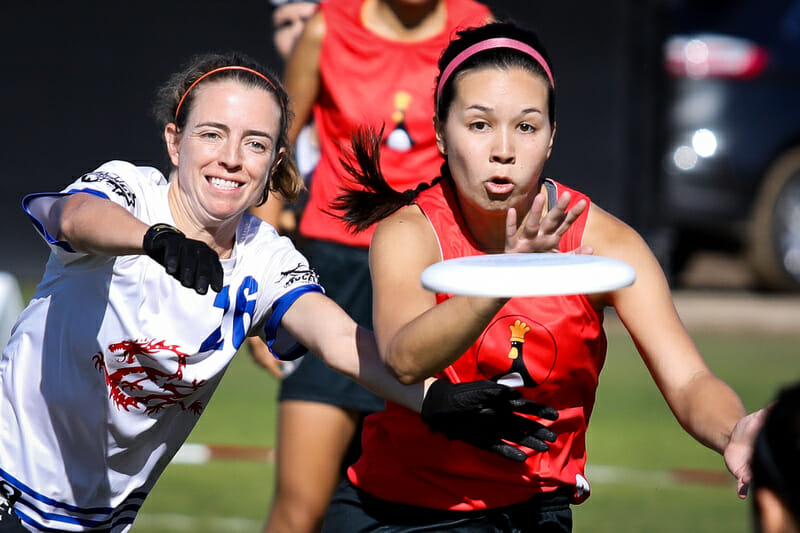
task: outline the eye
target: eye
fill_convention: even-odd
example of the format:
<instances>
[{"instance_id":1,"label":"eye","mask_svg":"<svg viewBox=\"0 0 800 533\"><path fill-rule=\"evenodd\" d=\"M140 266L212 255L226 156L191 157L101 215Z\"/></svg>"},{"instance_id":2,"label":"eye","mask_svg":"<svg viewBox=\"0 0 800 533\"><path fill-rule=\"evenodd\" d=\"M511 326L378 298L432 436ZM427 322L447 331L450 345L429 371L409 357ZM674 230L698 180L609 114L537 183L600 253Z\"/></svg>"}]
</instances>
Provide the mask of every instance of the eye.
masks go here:
<instances>
[{"instance_id":1,"label":"eye","mask_svg":"<svg viewBox=\"0 0 800 533\"><path fill-rule=\"evenodd\" d=\"M489 124L487 122L483 121L473 121L473 122L469 124L469 129L480 132L485 131L489 128Z\"/></svg>"},{"instance_id":2,"label":"eye","mask_svg":"<svg viewBox=\"0 0 800 533\"><path fill-rule=\"evenodd\" d=\"M533 133L536 129L532 124L525 122L518 124L518 130L524 133Z\"/></svg>"},{"instance_id":3,"label":"eye","mask_svg":"<svg viewBox=\"0 0 800 533\"><path fill-rule=\"evenodd\" d=\"M205 139L214 140L221 138L221 137L218 132L212 131L205 131L200 134L200 137Z\"/></svg>"},{"instance_id":4,"label":"eye","mask_svg":"<svg viewBox=\"0 0 800 533\"><path fill-rule=\"evenodd\" d=\"M264 142L256 140L251 140L246 143L254 152L263 153L269 151L269 146Z\"/></svg>"}]
</instances>

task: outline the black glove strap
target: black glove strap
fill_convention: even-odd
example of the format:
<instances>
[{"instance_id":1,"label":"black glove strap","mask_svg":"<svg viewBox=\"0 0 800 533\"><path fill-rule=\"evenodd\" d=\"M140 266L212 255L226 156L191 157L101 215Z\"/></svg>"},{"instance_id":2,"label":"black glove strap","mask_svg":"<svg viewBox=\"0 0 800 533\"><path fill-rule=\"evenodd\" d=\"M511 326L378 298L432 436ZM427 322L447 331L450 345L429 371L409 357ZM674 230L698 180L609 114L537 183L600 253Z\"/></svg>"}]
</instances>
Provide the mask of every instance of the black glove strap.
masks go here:
<instances>
[{"instance_id":1,"label":"black glove strap","mask_svg":"<svg viewBox=\"0 0 800 533\"><path fill-rule=\"evenodd\" d=\"M183 232L171 225L164 223L158 223L151 226L146 232L143 239L143 249L149 254L157 237L162 234L167 233L173 233L183 235Z\"/></svg>"}]
</instances>

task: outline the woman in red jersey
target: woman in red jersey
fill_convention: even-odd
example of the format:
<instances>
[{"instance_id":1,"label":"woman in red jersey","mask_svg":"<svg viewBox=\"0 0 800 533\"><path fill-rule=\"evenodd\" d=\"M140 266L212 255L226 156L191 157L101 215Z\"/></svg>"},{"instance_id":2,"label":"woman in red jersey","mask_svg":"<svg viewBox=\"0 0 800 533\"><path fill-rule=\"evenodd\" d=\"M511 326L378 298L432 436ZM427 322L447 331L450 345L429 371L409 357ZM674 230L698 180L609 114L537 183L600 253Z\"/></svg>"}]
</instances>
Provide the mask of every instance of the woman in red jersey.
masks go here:
<instances>
[{"instance_id":1,"label":"woman in red jersey","mask_svg":"<svg viewBox=\"0 0 800 533\"><path fill-rule=\"evenodd\" d=\"M547 426L557 434L555 442L539 454L522 447L528 457L521 463L505 461L431 431L424 422L427 418L388 401L386 410L365 419L360 459L348 470L348 479L336 492L322 531L505 531L572 531L571 505L588 498L585 437L606 352L602 309L613 306L633 339L654 380L680 423L695 439L723 455L743 494L749 478L747 462L759 416L747 414L738 396L710 371L678 318L662 270L640 235L582 194L542 175L555 135L555 83L547 55L535 34L513 25L497 23L461 32L442 54L435 98L437 143L446 160L439 178L419 193L396 193L382 186L374 136L358 135L353 147L361 168L351 172L373 192L354 191L340 198L339 206L350 208L343 218L359 229L379 220L370 248L370 265L375 297L374 328L382 357L403 383L413 383L432 375L458 382L486 379L515 386L525 397L557 408L560 417ZM545 250L589 253L623 260L634 267L638 277L632 286L607 293L528 298L469 297L428 292L419 285L422 270L439 261L464 256ZM547 236L549 221L542 216L556 208L569 213L561 228Z\"/></svg>"},{"instance_id":2,"label":"woman in red jersey","mask_svg":"<svg viewBox=\"0 0 800 533\"><path fill-rule=\"evenodd\" d=\"M371 326L372 298L368 264L369 234L353 235L338 218L328 213L330 202L338 195L346 173L340 163L342 145L348 144L352 130L362 124L386 128L387 135L381 161L389 184L400 190L416 186L420 180L435 173L441 163L431 121L433 114L432 98L437 58L458 29L485 23L491 16L489 8L472 0L331 0L321 3L318 13L310 19L288 62L285 79L295 116L290 134L292 141L311 117L318 131L320 159L312 175L308 202L301 216L299 229L303 250L331 296L362 326ZM358 431L364 414L383 410L384 401L360 386L328 369L315 354L307 354L292 373L284 377L281 385L277 453L276 494L265 531L303 533L317 530L344 468L358 456Z\"/></svg>"}]
</instances>

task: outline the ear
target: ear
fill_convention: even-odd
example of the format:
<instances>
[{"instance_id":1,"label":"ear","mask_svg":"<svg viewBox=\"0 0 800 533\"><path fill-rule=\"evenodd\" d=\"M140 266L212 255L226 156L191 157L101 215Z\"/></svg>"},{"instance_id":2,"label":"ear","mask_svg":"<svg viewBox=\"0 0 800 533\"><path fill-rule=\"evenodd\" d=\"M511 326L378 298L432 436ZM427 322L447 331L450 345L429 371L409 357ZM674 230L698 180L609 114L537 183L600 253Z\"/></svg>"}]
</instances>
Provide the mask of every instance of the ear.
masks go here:
<instances>
[{"instance_id":1,"label":"ear","mask_svg":"<svg viewBox=\"0 0 800 533\"><path fill-rule=\"evenodd\" d=\"M165 126L164 135L167 151L171 162L176 169L179 165L179 157L180 135L178 132L177 126L171 122Z\"/></svg>"},{"instance_id":2,"label":"ear","mask_svg":"<svg viewBox=\"0 0 800 533\"><path fill-rule=\"evenodd\" d=\"M760 521L761 532L766 533L791 531L788 527L792 522L792 518L785 506L775 493L771 490L767 488L758 488L755 493L756 504L761 514Z\"/></svg>"},{"instance_id":3,"label":"ear","mask_svg":"<svg viewBox=\"0 0 800 533\"><path fill-rule=\"evenodd\" d=\"M447 155L446 144L444 140L443 128L441 123L435 115L433 118L433 124L435 132L436 140L436 144L439 151L441 155L445 156Z\"/></svg>"},{"instance_id":4,"label":"ear","mask_svg":"<svg viewBox=\"0 0 800 533\"><path fill-rule=\"evenodd\" d=\"M548 160L552 152L552 149L556 132L556 127L557 125L554 121L552 128L551 134L547 151L546 159L547 158Z\"/></svg>"}]
</instances>

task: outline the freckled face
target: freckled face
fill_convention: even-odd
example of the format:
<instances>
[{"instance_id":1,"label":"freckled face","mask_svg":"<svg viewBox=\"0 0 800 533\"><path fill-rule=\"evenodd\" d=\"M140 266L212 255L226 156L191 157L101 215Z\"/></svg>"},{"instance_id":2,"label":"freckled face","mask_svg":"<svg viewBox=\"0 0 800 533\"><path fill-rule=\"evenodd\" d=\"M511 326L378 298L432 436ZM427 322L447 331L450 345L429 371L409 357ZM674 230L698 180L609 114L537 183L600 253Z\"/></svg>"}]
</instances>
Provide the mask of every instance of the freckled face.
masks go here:
<instances>
[{"instance_id":1,"label":"freckled face","mask_svg":"<svg viewBox=\"0 0 800 533\"><path fill-rule=\"evenodd\" d=\"M538 191L537 184L545 163L551 153L554 131L549 122L548 107L548 85L544 79L521 68L501 69L493 66L464 72L454 80L454 98L444 124L438 124L437 135L440 149L447 154L448 164L455 183L462 208L483 211L504 211L514 206L519 213L526 214L533 197Z\"/></svg>"},{"instance_id":2,"label":"freckled face","mask_svg":"<svg viewBox=\"0 0 800 533\"><path fill-rule=\"evenodd\" d=\"M213 226L240 216L261 198L270 170L276 161L276 148L280 131L281 109L274 95L262 89L249 86L233 80L204 83L196 87L194 97L185 128L178 133L173 124L168 125L165 132L170 157L177 170L177 192L181 211L203 226Z\"/></svg>"}]
</instances>

